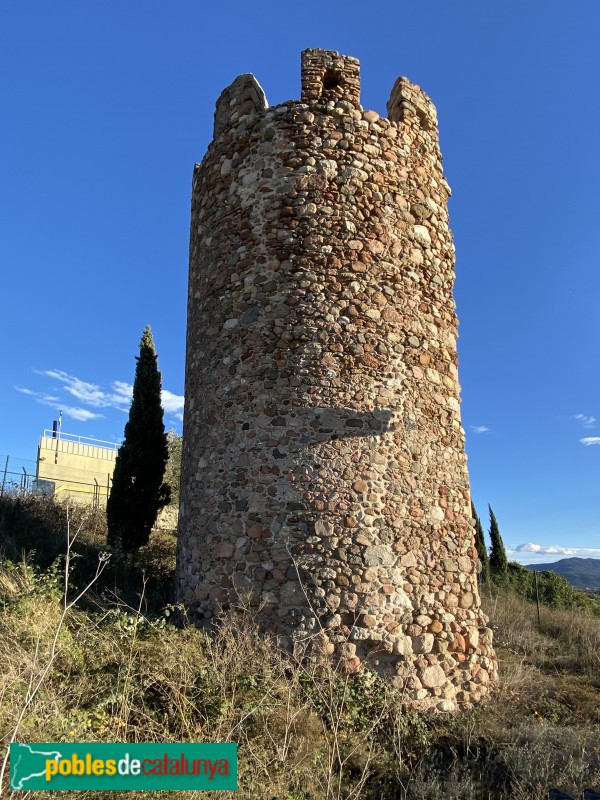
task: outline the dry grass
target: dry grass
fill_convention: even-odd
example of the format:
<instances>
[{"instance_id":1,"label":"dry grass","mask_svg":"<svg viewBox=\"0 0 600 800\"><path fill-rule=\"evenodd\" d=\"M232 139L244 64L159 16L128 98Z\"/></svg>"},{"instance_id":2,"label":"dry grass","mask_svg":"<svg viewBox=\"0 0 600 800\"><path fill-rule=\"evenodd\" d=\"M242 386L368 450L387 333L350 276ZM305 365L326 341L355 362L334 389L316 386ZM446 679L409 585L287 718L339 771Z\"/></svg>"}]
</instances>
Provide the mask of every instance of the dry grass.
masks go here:
<instances>
[{"instance_id":1,"label":"dry grass","mask_svg":"<svg viewBox=\"0 0 600 800\"><path fill-rule=\"evenodd\" d=\"M552 615L544 614L541 621L541 630L547 635L551 637L561 646L563 665L572 671L579 672L589 675L594 685L600 689L600 620L583 614L575 614L570 611L555 611Z\"/></svg>"},{"instance_id":2,"label":"dry grass","mask_svg":"<svg viewBox=\"0 0 600 800\"><path fill-rule=\"evenodd\" d=\"M434 717L415 714L402 707L402 699L369 672L353 679L339 675L324 664L294 662L267 637L259 635L251 614L243 608L228 616L214 637L192 627L175 626L160 609L168 595L174 540L160 537L134 560L110 569L79 604L65 608L62 563L49 567L47 555L52 543L46 541L41 571L22 560L14 531L6 527L6 518L17 519L13 509L0 509L0 532L9 544L0 565L0 736L8 743L31 687L47 664L51 666L18 726L17 741L236 741L239 746L240 789L235 793L216 792L214 796L253 800L439 800L543 800L550 785L559 786L577 796L586 785L600 786L600 697L597 662L600 620L586 615L543 608L540 630L534 605L506 593L485 598L485 608L496 631L501 681L489 703L461 714ZM89 578L102 543L97 519L93 531L82 530L81 558L74 558L73 574L81 589ZM26 509L32 545L48 521ZM139 798L177 798L178 792L141 792ZM98 793L72 792L74 798L99 798ZM56 525L64 519L55 508L49 517ZM184 800L199 800L203 793L185 792ZM65 533L55 530L58 545ZM33 795L12 792L14 799ZM136 791L121 796L137 800Z\"/></svg>"}]
</instances>

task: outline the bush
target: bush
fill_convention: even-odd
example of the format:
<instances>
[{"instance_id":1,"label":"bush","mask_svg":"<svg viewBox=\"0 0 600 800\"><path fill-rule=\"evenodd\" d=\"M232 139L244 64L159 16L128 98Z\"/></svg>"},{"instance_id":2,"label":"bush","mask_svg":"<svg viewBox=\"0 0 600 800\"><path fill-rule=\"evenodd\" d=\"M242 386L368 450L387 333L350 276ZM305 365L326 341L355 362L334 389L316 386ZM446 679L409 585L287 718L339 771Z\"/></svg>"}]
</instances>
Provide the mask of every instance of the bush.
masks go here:
<instances>
[{"instance_id":1,"label":"bush","mask_svg":"<svg viewBox=\"0 0 600 800\"><path fill-rule=\"evenodd\" d=\"M537 572L538 587L536 592L535 573L517 562L508 562L506 573L492 574L492 588L511 591L534 602L538 591L540 603L556 609L571 609L584 610L590 613L600 615L600 602L573 588L566 579L551 571L545 571Z\"/></svg>"},{"instance_id":2,"label":"bush","mask_svg":"<svg viewBox=\"0 0 600 800\"><path fill-rule=\"evenodd\" d=\"M428 716L402 707L402 697L370 671L343 677L324 661L299 661L279 650L273 638L260 634L251 614L243 608L226 616L214 633L172 624L172 609L154 599L155 587L166 586L171 575L175 538L163 537L128 558L117 569L109 567L91 603L88 597L69 610L58 633L58 650L40 690L26 710L18 735L19 741L238 741L240 786L235 800L382 800L543 800L550 785L559 785L577 795L584 786L600 784L600 758L597 654L600 650L600 621L583 611L543 606L540 628L534 604L507 585L494 587L482 598L495 632L502 681L488 703L456 715ZM50 549L39 564L37 552L27 564L16 553L32 549L47 534L56 546L67 537L59 528L67 510L52 503L11 505L1 501L0 508L5 554L0 560L0 734L7 743L31 685L51 656L53 639L61 620L64 556L48 561ZM101 550L83 518L80 536L74 543L73 574ZM168 795L157 792L127 792L127 800L154 800ZM523 587L528 579L519 568L512 570L515 583ZM186 792L184 800L203 800L203 793ZM143 584L143 571L161 576ZM72 796L92 800L93 793L73 792ZM39 800L54 794L37 793Z\"/></svg>"}]
</instances>

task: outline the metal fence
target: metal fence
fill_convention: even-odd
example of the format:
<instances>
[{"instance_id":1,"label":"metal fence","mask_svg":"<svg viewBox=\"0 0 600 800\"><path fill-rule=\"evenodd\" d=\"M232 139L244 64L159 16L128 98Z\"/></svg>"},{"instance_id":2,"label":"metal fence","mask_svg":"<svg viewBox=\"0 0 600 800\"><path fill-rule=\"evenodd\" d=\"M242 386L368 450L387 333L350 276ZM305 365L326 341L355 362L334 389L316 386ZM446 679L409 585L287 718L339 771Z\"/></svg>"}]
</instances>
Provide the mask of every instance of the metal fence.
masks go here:
<instances>
[{"instance_id":1,"label":"metal fence","mask_svg":"<svg viewBox=\"0 0 600 800\"><path fill-rule=\"evenodd\" d=\"M0 455L0 497L7 493L30 493L33 489L33 485L36 478L36 462L31 460L21 459L6 455Z\"/></svg>"},{"instance_id":2,"label":"metal fence","mask_svg":"<svg viewBox=\"0 0 600 800\"><path fill-rule=\"evenodd\" d=\"M47 468L43 478L39 477L38 465L36 461L18 458L13 456L0 454L0 496L24 494L44 495L68 499L81 504L89 504L96 508L105 506L112 482L112 475L108 472L103 480L90 475L83 470L56 468L54 474L47 474Z\"/></svg>"}]
</instances>

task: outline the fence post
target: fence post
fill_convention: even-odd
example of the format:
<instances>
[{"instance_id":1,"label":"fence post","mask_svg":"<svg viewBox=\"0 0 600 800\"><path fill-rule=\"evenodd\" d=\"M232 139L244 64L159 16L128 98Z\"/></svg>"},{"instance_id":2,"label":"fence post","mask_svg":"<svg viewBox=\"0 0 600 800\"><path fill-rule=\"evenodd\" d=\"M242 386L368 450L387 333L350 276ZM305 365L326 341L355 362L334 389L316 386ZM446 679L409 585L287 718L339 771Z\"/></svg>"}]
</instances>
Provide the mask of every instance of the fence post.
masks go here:
<instances>
[{"instance_id":1,"label":"fence post","mask_svg":"<svg viewBox=\"0 0 600 800\"><path fill-rule=\"evenodd\" d=\"M7 454L6 460L3 477L2 486L0 492L0 497L4 496L3 495L8 470L9 458L10 458Z\"/></svg>"},{"instance_id":2,"label":"fence post","mask_svg":"<svg viewBox=\"0 0 600 800\"><path fill-rule=\"evenodd\" d=\"M537 613L538 623L538 628L541 627L540 610L539 589L538 582L538 578L537 571L533 569L535 582L536 596Z\"/></svg>"}]
</instances>

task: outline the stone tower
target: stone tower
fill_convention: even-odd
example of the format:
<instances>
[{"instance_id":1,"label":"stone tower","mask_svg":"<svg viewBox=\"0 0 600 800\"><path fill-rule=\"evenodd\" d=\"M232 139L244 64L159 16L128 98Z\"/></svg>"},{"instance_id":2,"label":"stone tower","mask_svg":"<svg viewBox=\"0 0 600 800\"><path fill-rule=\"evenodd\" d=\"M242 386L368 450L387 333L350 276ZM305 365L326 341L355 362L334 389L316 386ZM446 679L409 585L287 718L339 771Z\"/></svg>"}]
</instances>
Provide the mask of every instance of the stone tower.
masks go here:
<instances>
[{"instance_id":1,"label":"stone tower","mask_svg":"<svg viewBox=\"0 0 600 800\"><path fill-rule=\"evenodd\" d=\"M456 345L457 327L453 298L454 250L447 215L448 186L443 176L435 108L423 90L401 77L392 88L387 118L361 108L359 62L333 51L307 50L302 55L302 99L268 108L263 91L252 75L239 75L217 100L213 140L193 175L183 464L179 529L178 598L205 620L243 597L256 606L260 623L298 648L316 646L354 673L364 660L399 687L413 707L445 710L483 698L496 674L490 632L480 608L468 478L460 416Z\"/></svg>"}]
</instances>

